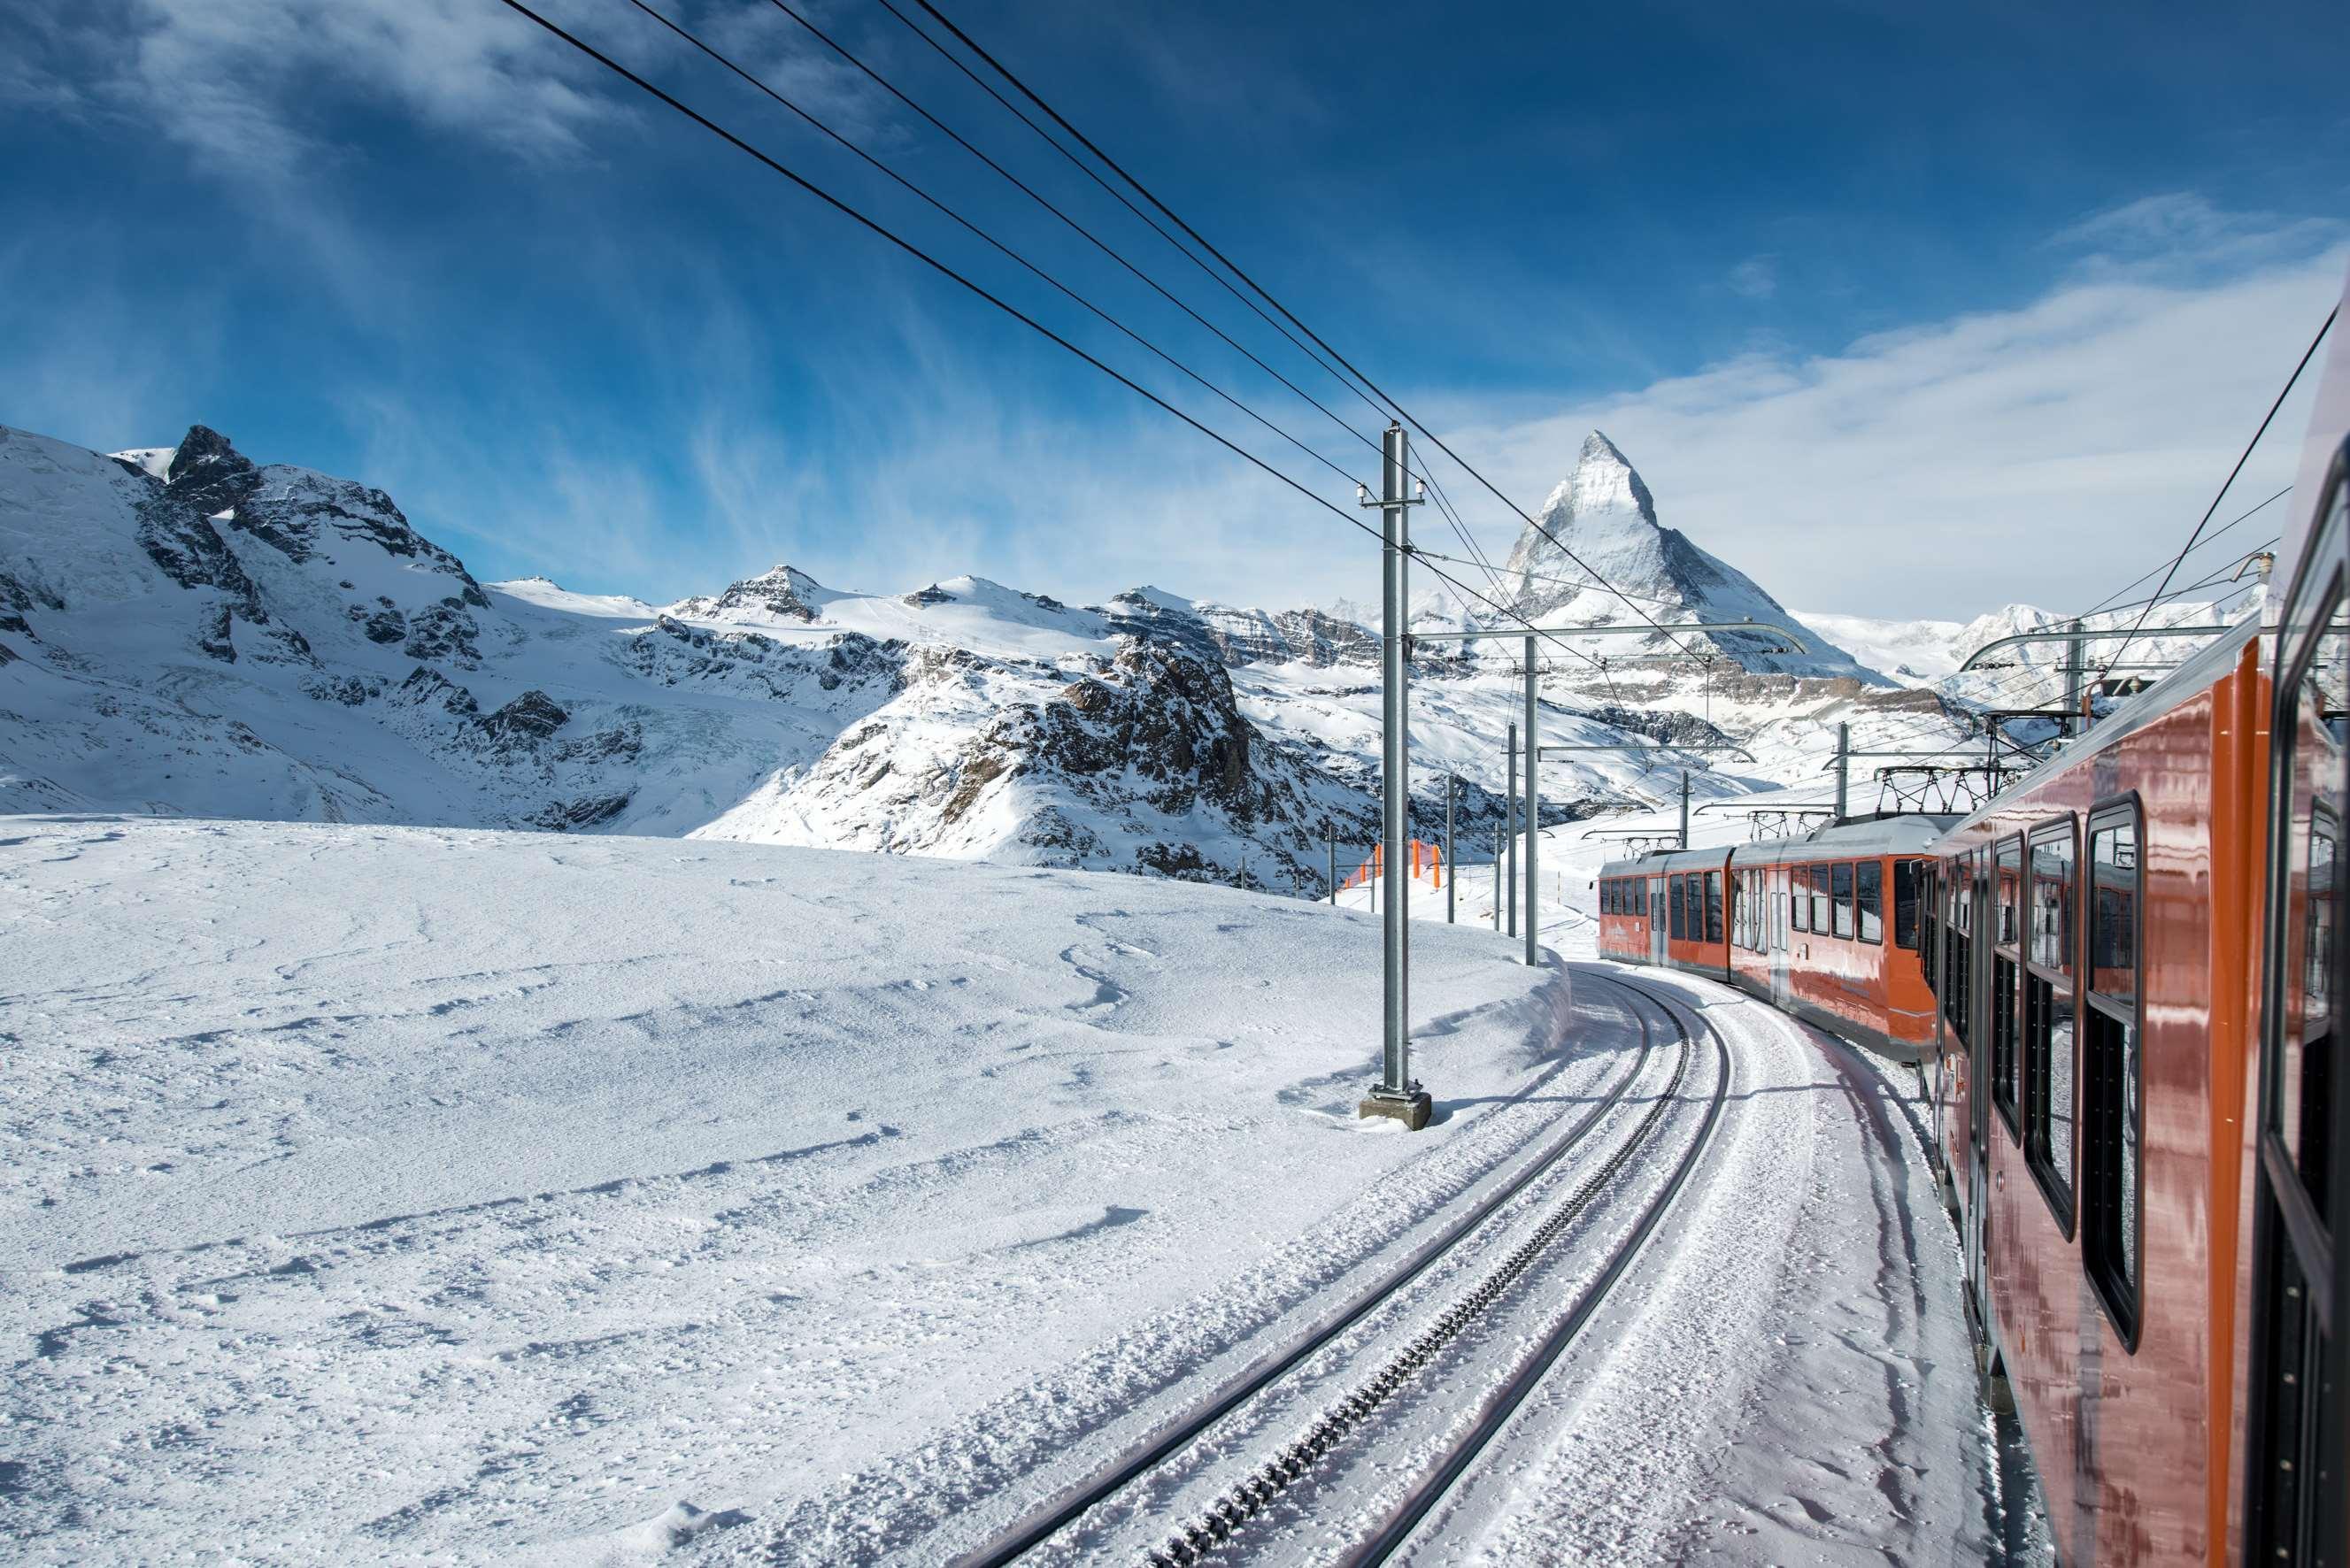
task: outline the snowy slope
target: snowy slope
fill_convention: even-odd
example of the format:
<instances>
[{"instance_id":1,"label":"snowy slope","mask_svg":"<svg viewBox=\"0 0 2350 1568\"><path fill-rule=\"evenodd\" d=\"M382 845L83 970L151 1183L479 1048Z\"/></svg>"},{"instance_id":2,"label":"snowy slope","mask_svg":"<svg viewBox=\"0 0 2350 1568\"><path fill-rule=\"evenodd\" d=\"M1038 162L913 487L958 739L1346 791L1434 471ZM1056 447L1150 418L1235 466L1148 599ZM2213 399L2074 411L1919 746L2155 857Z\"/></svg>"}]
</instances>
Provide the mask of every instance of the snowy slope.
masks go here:
<instances>
[{"instance_id":1,"label":"snowy slope","mask_svg":"<svg viewBox=\"0 0 2350 1568\"><path fill-rule=\"evenodd\" d=\"M717 843L380 826L0 818L0 908L9 912L0 1287L12 1333L3 1540L12 1563L931 1563L952 1559L1361 1291L1637 1072L1664 1085L1619 997L1593 977L1524 968L1489 933L1422 930L1412 945L1416 1068L1439 1096L1440 1119L1419 1135L1352 1115L1377 1057L1378 940L1372 921L1284 898L1128 877ZM1930 1177L1867 1124L1898 1120L1882 1083L1844 1078L1804 1032L1719 993L1695 997L1731 1036L1733 1082L1712 1151L1670 1224L1428 1542L1446 1561L1981 1560L1985 1469L1953 1247L1933 1221ZM1524 1237L1627 1134L1639 1089L1614 1120L1362 1335L1398 1344ZM1524 1345L1513 1330L1416 1388L1339 1483L1377 1489L1501 1380ZM1511 1310L1562 1311L1609 1238L1575 1232ZM1326 1560L1329 1525L1371 1516L1345 1490L1267 1539L1274 1561ZM1301 1418L1275 1400L1234 1443L1204 1446L1204 1489ZM1167 1526L1156 1512L1113 1539L1062 1541L1045 1561L1128 1560ZM1594 1210L1598 1227L1624 1226L1658 1173L1636 1160ZM1362 1360L1348 1350L1312 1397L1344 1389Z\"/></svg>"},{"instance_id":2,"label":"snowy slope","mask_svg":"<svg viewBox=\"0 0 2350 1568\"><path fill-rule=\"evenodd\" d=\"M920 1466L952 1428L960 1466L1015 1461L1067 1423L1115 1426L1163 1410L1180 1382L1237 1350L1551 1124L1554 1109L1518 1098L1572 1055L1556 1092L1586 1093L1603 1061L1562 1051L1565 986L1482 932L1436 933L1415 944L1414 1004L1445 1022L1419 1048L1446 1118L1418 1137L1353 1116L1378 1053L1377 928L1295 900L1130 878L724 844L392 828L97 819L0 822L0 905L10 910L0 1037L10 1041L0 1282L14 1334L8 1398L12 1561L135 1563L225 1551L259 1562L590 1560L681 1501L769 1518L885 1456Z\"/></svg>"}]
</instances>

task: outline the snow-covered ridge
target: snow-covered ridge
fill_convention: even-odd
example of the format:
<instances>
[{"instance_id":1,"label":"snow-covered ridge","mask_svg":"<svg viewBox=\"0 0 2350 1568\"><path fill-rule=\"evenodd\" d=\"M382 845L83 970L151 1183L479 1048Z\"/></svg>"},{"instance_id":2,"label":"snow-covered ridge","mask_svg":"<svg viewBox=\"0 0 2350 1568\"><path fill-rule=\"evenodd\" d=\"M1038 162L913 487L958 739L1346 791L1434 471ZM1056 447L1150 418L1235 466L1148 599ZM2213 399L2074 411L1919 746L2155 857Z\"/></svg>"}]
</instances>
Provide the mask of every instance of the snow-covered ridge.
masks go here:
<instances>
[{"instance_id":1,"label":"snow-covered ridge","mask_svg":"<svg viewBox=\"0 0 2350 1568\"><path fill-rule=\"evenodd\" d=\"M1089 607L966 574L888 593L836 589L786 563L675 604L569 591L544 576L485 586L411 526L382 491L300 468L255 465L217 432L197 426L178 445L106 455L0 429L0 810L80 810L703 836L1128 870L1309 891L1321 888L1332 836L1352 858L1373 834L1378 771L1378 637L1346 613L1214 605L1146 585ZM1903 690L1809 631L1802 656L1761 654L1766 638L1717 637L1714 667L1670 661L1662 639L1588 640L1590 656L1544 646L1544 740L1587 748L1544 763L1545 814L1578 817L1658 804L1688 767L1701 800L1812 780L1838 718L1886 734L1962 729L1933 693ZM1657 524L1655 498L1613 444L1594 434L1548 524L1651 595L1657 618L1794 618L1752 581ZM1414 814L1425 837L1440 831L1446 774L1458 778L1455 824L1475 844L1499 814L1504 728L1523 716L1516 644L1430 644L1414 651ZM1546 583L1556 545L1530 528L1511 558L1545 618L1624 619L1620 599ZM1449 593L1417 597L1415 627L1461 626L1471 618Z\"/></svg>"}]
</instances>

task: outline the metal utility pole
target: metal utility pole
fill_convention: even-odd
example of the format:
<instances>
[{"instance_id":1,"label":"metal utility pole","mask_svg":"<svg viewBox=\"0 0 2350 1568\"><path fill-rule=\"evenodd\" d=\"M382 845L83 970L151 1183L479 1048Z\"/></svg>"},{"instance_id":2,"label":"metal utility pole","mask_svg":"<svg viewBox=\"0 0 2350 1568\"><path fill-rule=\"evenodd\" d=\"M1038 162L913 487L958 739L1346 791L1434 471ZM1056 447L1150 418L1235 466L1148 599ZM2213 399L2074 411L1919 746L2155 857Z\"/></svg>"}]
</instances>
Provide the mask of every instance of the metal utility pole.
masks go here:
<instances>
[{"instance_id":1,"label":"metal utility pole","mask_svg":"<svg viewBox=\"0 0 2350 1568\"><path fill-rule=\"evenodd\" d=\"M2076 618L2070 623L2069 630L2074 634L2065 646L2065 687L2064 706L2068 716L2067 733L2073 731L2072 718L2085 717L2083 699L2085 644L2081 636L2082 623Z\"/></svg>"},{"instance_id":2,"label":"metal utility pole","mask_svg":"<svg viewBox=\"0 0 2350 1568\"><path fill-rule=\"evenodd\" d=\"M1525 879L1524 888L1525 962L1531 967L1540 962L1537 913L1537 848L1540 831L1538 786L1540 758L1537 706L1537 681L1534 637L1530 634L1524 639L1523 700L1525 732Z\"/></svg>"},{"instance_id":3,"label":"metal utility pole","mask_svg":"<svg viewBox=\"0 0 2350 1568\"><path fill-rule=\"evenodd\" d=\"M1838 722L1835 768L1835 806L1833 822L1840 824L1847 818L1850 745L1848 722Z\"/></svg>"},{"instance_id":4,"label":"metal utility pole","mask_svg":"<svg viewBox=\"0 0 2350 1568\"><path fill-rule=\"evenodd\" d=\"M1326 842L1327 852L1328 898L1331 905L1335 908L1337 904L1338 886L1334 827L1326 823Z\"/></svg>"},{"instance_id":5,"label":"metal utility pole","mask_svg":"<svg viewBox=\"0 0 2350 1568\"><path fill-rule=\"evenodd\" d=\"M1679 835L1679 847L1685 852L1689 848L1690 811L1690 783L1689 771L1685 769L1681 771Z\"/></svg>"},{"instance_id":6,"label":"metal utility pole","mask_svg":"<svg viewBox=\"0 0 2350 1568\"><path fill-rule=\"evenodd\" d=\"M1497 934L1501 931L1503 898L1502 875L1503 835L1497 827L1494 835L1492 865L1494 876L1493 898L1492 909L1492 927Z\"/></svg>"},{"instance_id":7,"label":"metal utility pole","mask_svg":"<svg viewBox=\"0 0 2350 1568\"><path fill-rule=\"evenodd\" d=\"M1507 784L1503 842L1507 857L1507 934L1513 938L1517 935L1517 880L1518 729L1513 720L1508 726Z\"/></svg>"},{"instance_id":8,"label":"metal utility pole","mask_svg":"<svg viewBox=\"0 0 2350 1568\"><path fill-rule=\"evenodd\" d=\"M1399 424L1391 422L1384 433L1380 508L1383 521L1383 821L1382 869L1390 879L1383 931L1384 1033L1381 1081L1358 1106L1358 1116L1384 1116L1401 1120L1414 1131L1426 1126L1432 1109L1430 1098L1410 1077L1409 1054L1409 876L1396 877L1397 869L1409 867L1408 724L1409 505L1406 486L1409 467L1408 437Z\"/></svg>"},{"instance_id":9,"label":"metal utility pole","mask_svg":"<svg viewBox=\"0 0 2350 1568\"><path fill-rule=\"evenodd\" d=\"M1448 773L1446 790L1446 822L1442 865L1440 869L1444 878L1447 896L1447 924L1455 923L1457 868L1454 844L1454 807L1457 778Z\"/></svg>"}]
</instances>

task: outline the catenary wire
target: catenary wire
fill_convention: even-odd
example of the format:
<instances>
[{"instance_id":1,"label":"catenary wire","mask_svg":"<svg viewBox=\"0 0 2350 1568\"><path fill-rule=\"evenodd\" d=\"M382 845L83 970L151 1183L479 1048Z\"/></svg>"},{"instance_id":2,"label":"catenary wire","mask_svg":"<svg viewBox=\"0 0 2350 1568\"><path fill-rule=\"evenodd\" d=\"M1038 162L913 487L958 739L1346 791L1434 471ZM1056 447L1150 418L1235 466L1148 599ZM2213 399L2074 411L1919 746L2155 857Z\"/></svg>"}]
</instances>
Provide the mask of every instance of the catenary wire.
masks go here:
<instances>
[{"instance_id":1,"label":"catenary wire","mask_svg":"<svg viewBox=\"0 0 2350 1568\"><path fill-rule=\"evenodd\" d=\"M1164 203L1119 163L1085 135L942 13L931 0L915 0L919 5L1066 132L1252 290L1299 331L1347 369L1398 417L1418 430L1490 493L1547 539L1579 567L1615 591L1604 574L1592 567L1530 513L1510 498L1429 428L1285 306L1267 290ZM1662 632L1654 618L1627 598L1625 602L1644 619ZM1662 634L1694 659L1694 652L1669 633ZM890 0L878 1L909 24Z\"/></svg>"},{"instance_id":2,"label":"catenary wire","mask_svg":"<svg viewBox=\"0 0 2350 1568\"><path fill-rule=\"evenodd\" d=\"M628 0L631 5L802 119L806 123L1178 371L1350 483L1360 484L1360 478L1264 416L1107 311L831 127L827 123L712 47L691 30L642 0Z\"/></svg>"},{"instance_id":3,"label":"catenary wire","mask_svg":"<svg viewBox=\"0 0 2350 1568\"><path fill-rule=\"evenodd\" d=\"M2179 553L2172 560L2157 591L2158 599L2201 535L2281 408L2336 319L2339 304L2329 309L2324 320L2264 417ZM2110 662L2118 663L2145 621L2147 612L2142 612L2129 637L2125 639Z\"/></svg>"},{"instance_id":4,"label":"catenary wire","mask_svg":"<svg viewBox=\"0 0 2350 1568\"><path fill-rule=\"evenodd\" d=\"M1136 381L858 209L827 191L519 0L501 0L510 9L783 177L864 228L1081 359L1338 518L1384 544L1382 533ZM1455 588L1580 657L1588 657L1451 575L1432 566L1427 569Z\"/></svg>"}]
</instances>

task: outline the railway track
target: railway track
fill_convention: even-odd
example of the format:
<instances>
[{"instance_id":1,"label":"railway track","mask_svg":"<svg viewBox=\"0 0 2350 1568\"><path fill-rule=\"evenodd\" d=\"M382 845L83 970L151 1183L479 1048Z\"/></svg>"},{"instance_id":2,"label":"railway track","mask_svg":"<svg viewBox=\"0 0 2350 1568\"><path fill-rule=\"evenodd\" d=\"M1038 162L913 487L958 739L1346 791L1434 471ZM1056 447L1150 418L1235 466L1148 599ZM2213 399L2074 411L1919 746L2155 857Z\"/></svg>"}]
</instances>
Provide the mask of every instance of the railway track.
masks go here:
<instances>
[{"instance_id":1,"label":"railway track","mask_svg":"<svg viewBox=\"0 0 2350 1568\"><path fill-rule=\"evenodd\" d=\"M1376 1368L1159 1546L1142 1554L1149 1564L1192 1564L1221 1552L1275 1499L1314 1474L1388 1404L1408 1394L1419 1374L1512 1298L1513 1287L1553 1254L1558 1242L1641 1150L1652 1147L1708 1038L1719 1061L1715 1085L1697 1135L1575 1303L1482 1398L1470 1426L1343 1561L1364 1565L1386 1561L1477 1459L1600 1305L1686 1183L1718 1122L1729 1079L1728 1050L1716 1031L1652 989L1602 971L1578 971L1618 992L1642 1042L1633 1062L1607 1095L1540 1155L1339 1311L1261 1361L1190 1412L1101 1470L1035 1509L985 1546L955 1561L971 1567L1014 1563L1134 1484L1169 1466L1220 1423L1299 1371L1341 1335L1399 1297L1433 1266L1489 1229L1513 1202L1538 1186L1634 1090L1667 1032L1675 1055L1669 1080L1623 1142L1547 1210L1532 1231L1439 1314L1377 1363ZM1367 1361L1378 1355L1376 1344L1359 1353Z\"/></svg>"}]
</instances>

